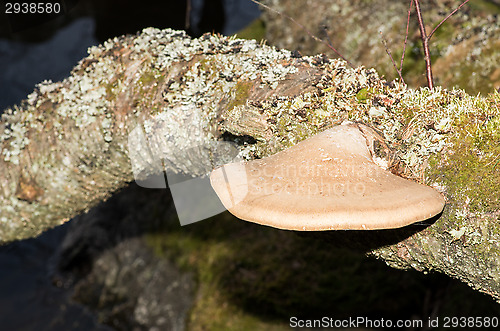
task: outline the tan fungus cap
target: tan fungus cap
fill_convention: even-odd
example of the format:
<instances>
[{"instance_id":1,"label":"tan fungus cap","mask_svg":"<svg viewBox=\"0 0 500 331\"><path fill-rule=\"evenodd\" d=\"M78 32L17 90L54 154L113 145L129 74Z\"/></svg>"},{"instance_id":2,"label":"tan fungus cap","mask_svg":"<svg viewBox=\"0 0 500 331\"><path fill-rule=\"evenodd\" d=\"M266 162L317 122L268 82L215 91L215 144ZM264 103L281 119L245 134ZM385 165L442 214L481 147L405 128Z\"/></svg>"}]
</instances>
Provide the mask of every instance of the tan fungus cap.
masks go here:
<instances>
[{"instance_id":1,"label":"tan fungus cap","mask_svg":"<svg viewBox=\"0 0 500 331\"><path fill-rule=\"evenodd\" d=\"M340 125L305 140L288 149L266 158L247 162L227 164L214 170L210 177L212 186L225 207L233 214L241 219L282 229L307 231L350 229L383 229L396 228L427 219L441 212L445 203L443 196L432 188L397 176L383 169L373 162L365 137L357 125Z\"/></svg>"}]
</instances>

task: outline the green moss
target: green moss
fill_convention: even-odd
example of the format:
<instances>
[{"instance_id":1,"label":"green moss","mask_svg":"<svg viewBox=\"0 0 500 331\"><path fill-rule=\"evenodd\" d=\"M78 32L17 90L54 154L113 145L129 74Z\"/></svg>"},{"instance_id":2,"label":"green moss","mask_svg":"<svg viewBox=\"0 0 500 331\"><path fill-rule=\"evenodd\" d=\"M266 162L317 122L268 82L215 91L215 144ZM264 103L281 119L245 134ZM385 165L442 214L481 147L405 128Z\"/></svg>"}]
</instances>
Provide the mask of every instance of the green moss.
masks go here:
<instances>
[{"instance_id":1,"label":"green moss","mask_svg":"<svg viewBox=\"0 0 500 331\"><path fill-rule=\"evenodd\" d=\"M163 79L158 70L152 68L145 71L144 71L139 80L139 84L143 86L149 86L156 82L162 81Z\"/></svg>"},{"instance_id":2,"label":"green moss","mask_svg":"<svg viewBox=\"0 0 500 331\"><path fill-rule=\"evenodd\" d=\"M231 92L232 99L227 108L229 113L234 107L239 106L246 105L248 98L250 90L254 85L254 83L249 81L238 81L237 83L231 91L230 94Z\"/></svg>"},{"instance_id":3,"label":"green moss","mask_svg":"<svg viewBox=\"0 0 500 331\"><path fill-rule=\"evenodd\" d=\"M492 114L493 109L488 107L488 102L481 104L477 104L478 108L472 112L464 114L460 117L453 127L454 133L451 143L453 147L443 163L435 167L433 162L430 167L434 177L439 177L447 188L448 197L462 205L466 204L471 211L485 213L496 211L500 209L500 171L494 169L500 156L500 114ZM494 103L498 96L490 95L490 101Z\"/></svg>"},{"instance_id":4,"label":"green moss","mask_svg":"<svg viewBox=\"0 0 500 331\"><path fill-rule=\"evenodd\" d=\"M360 102L366 102L366 101L368 98L368 89L366 88L362 88L356 95L357 100Z\"/></svg>"},{"instance_id":5,"label":"green moss","mask_svg":"<svg viewBox=\"0 0 500 331\"><path fill-rule=\"evenodd\" d=\"M276 126L276 131L277 136L281 138L281 149L285 149L290 147L303 140L315 134L317 130L313 130L311 125L306 124L305 122L301 123L296 121L292 116L286 115L282 115L278 120Z\"/></svg>"}]
</instances>

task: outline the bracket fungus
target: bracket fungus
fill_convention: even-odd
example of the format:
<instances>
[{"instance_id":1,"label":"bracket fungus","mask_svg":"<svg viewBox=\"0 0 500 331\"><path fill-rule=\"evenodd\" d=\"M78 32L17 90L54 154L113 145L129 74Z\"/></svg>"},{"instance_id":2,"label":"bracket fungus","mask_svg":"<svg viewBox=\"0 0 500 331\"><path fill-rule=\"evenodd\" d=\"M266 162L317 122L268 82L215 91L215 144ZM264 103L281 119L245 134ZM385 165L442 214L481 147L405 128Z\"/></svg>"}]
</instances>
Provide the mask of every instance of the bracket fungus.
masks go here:
<instances>
[{"instance_id":1,"label":"bracket fungus","mask_svg":"<svg viewBox=\"0 0 500 331\"><path fill-rule=\"evenodd\" d=\"M432 188L395 175L375 163L371 153L375 131L361 124L349 124L334 127L301 142L290 148L266 158L244 162L227 164L212 171L210 178L211 184L224 206L233 214L241 219L282 229L305 231L336 230L347 229L368 230L398 228L433 217L442 211L445 203L444 197L437 191Z\"/></svg>"}]
</instances>

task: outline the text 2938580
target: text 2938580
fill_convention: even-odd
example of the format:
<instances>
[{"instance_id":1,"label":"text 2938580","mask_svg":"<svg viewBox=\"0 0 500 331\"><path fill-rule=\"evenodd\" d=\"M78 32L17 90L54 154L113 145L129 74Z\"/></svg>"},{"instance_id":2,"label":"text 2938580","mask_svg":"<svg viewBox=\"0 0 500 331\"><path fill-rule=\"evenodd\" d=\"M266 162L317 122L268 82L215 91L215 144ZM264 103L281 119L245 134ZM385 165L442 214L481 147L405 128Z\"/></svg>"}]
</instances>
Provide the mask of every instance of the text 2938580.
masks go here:
<instances>
[{"instance_id":1,"label":"text 2938580","mask_svg":"<svg viewBox=\"0 0 500 331\"><path fill-rule=\"evenodd\" d=\"M52 3L48 2L37 2L39 3L31 2L6 2L4 10L6 14L57 14L61 12L61 4L57 2Z\"/></svg>"}]
</instances>

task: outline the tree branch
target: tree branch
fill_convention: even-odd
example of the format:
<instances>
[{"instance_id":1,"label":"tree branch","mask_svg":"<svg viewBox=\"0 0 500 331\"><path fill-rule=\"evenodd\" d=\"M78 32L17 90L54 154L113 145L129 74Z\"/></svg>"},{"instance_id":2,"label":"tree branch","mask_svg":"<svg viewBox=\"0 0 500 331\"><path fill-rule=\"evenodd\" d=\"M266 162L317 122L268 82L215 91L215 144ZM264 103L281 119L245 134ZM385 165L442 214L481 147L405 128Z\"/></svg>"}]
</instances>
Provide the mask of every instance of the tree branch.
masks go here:
<instances>
[{"instance_id":1,"label":"tree branch","mask_svg":"<svg viewBox=\"0 0 500 331\"><path fill-rule=\"evenodd\" d=\"M342 60L330 60L323 55L297 58L289 51L276 49L250 41L207 35L191 40L181 31L146 29L140 35L116 38L90 50L90 55L81 61L68 78L61 82L41 84L20 106L6 111L0 124L2 154L0 160L0 239L3 243L34 236L91 208L134 179L133 173L147 175L159 172L154 157L163 160L169 170L195 176L205 173L206 155L191 147L206 146L223 137L238 143L241 151L248 159L270 155L345 120L361 122L373 127L380 132L393 152L391 157L382 151L376 154L394 172L432 186L447 197L447 205L441 217L409 229L374 232L328 232L316 234L323 237L350 238L394 267L441 271L466 283L500 300L500 266L498 261L500 234L500 173L493 170L498 161L498 129L500 96L472 97L460 91L428 90L410 90L397 84L390 88L373 69L351 68ZM128 135L139 127L146 136L156 138L149 147L154 155L144 152ZM142 155L144 160L132 169L130 155ZM367 236L376 236L366 247Z\"/></svg>"},{"instance_id":2,"label":"tree branch","mask_svg":"<svg viewBox=\"0 0 500 331\"><path fill-rule=\"evenodd\" d=\"M426 76L428 84L429 89L434 89L434 84L432 74L432 70L430 53L429 48L429 37L426 32L421 11L420 6L419 0L414 0L419 25L420 33L422 41L424 53L424 58L426 66Z\"/></svg>"},{"instance_id":3,"label":"tree branch","mask_svg":"<svg viewBox=\"0 0 500 331\"><path fill-rule=\"evenodd\" d=\"M435 27L428 36L429 40L430 39L437 29L449 18L459 10L460 10L460 8L466 4L469 0L465 0L461 5L451 12Z\"/></svg>"}]
</instances>

